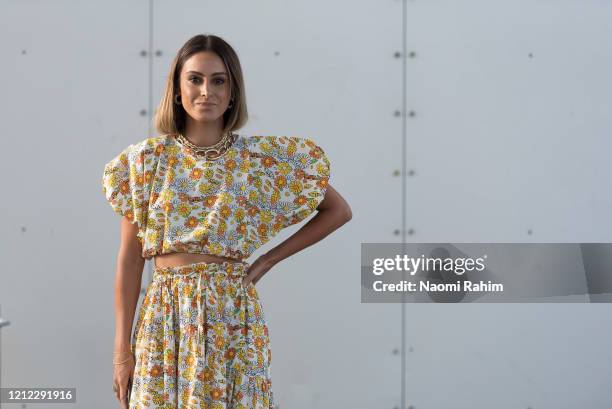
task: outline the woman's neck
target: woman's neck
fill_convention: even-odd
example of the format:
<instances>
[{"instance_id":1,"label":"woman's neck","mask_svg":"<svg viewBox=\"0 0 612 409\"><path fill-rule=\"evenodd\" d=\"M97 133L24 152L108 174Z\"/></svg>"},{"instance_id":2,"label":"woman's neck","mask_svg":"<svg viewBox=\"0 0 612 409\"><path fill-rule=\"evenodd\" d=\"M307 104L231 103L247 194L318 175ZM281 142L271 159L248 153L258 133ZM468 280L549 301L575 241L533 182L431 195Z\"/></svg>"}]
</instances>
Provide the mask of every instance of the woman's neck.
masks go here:
<instances>
[{"instance_id":1,"label":"woman's neck","mask_svg":"<svg viewBox=\"0 0 612 409\"><path fill-rule=\"evenodd\" d=\"M222 127L219 122L213 123L205 123L192 121L188 121L185 130L184 136L192 143L198 146L211 146L219 142L222 138Z\"/></svg>"}]
</instances>

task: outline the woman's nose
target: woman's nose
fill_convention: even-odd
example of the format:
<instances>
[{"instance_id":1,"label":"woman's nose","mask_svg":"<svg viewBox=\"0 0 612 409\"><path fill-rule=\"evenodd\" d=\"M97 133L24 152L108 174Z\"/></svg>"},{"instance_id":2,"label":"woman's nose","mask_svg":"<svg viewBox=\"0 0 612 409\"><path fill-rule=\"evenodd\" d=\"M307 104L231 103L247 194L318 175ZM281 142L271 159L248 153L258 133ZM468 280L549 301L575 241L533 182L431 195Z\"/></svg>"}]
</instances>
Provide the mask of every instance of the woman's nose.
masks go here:
<instances>
[{"instance_id":1,"label":"woman's nose","mask_svg":"<svg viewBox=\"0 0 612 409\"><path fill-rule=\"evenodd\" d=\"M203 84L201 90L201 94L207 97L209 95L208 84L208 80L206 79L204 79Z\"/></svg>"}]
</instances>

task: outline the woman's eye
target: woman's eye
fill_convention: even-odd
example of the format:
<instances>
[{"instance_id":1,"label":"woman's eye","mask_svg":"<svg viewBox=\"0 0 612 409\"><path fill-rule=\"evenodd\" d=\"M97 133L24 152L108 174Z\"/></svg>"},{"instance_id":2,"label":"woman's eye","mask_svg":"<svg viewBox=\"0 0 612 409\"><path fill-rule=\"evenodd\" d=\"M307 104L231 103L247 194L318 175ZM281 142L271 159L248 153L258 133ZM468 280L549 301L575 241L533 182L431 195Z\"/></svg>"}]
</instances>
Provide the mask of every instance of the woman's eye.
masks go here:
<instances>
[{"instance_id":1,"label":"woman's eye","mask_svg":"<svg viewBox=\"0 0 612 409\"><path fill-rule=\"evenodd\" d=\"M189 79L190 81L195 83L196 81L199 82L200 80L200 78L196 77L190 77ZM225 83L225 80L219 78L215 80L218 85Z\"/></svg>"}]
</instances>

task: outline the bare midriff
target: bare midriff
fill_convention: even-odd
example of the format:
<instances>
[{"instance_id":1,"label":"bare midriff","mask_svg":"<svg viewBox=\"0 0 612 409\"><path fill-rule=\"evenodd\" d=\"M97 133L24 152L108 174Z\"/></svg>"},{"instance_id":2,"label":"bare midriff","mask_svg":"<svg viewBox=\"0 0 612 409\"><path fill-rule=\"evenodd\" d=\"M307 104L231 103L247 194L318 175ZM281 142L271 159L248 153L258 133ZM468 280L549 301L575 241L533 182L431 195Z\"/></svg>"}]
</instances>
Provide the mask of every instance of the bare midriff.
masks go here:
<instances>
[{"instance_id":1,"label":"bare midriff","mask_svg":"<svg viewBox=\"0 0 612 409\"><path fill-rule=\"evenodd\" d=\"M154 257L154 268L161 268L174 267L201 262L213 263L234 262L241 262L242 260L206 254L176 253L170 253L168 254L158 255Z\"/></svg>"}]
</instances>

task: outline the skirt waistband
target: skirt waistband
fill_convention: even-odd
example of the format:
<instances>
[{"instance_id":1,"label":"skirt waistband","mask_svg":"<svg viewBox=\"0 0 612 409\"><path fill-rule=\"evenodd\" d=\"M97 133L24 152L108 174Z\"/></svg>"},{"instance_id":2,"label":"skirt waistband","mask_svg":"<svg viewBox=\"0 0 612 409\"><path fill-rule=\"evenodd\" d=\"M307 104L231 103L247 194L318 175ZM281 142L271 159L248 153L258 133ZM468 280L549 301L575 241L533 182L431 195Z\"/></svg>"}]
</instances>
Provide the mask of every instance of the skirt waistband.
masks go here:
<instances>
[{"instance_id":1,"label":"skirt waistband","mask_svg":"<svg viewBox=\"0 0 612 409\"><path fill-rule=\"evenodd\" d=\"M157 277L182 276L195 276L203 274L214 273L224 274L233 277L241 277L246 276L246 273L250 264L243 261L225 261L220 263L212 262L198 262L184 265L168 267L154 267L153 272L153 278Z\"/></svg>"}]
</instances>

